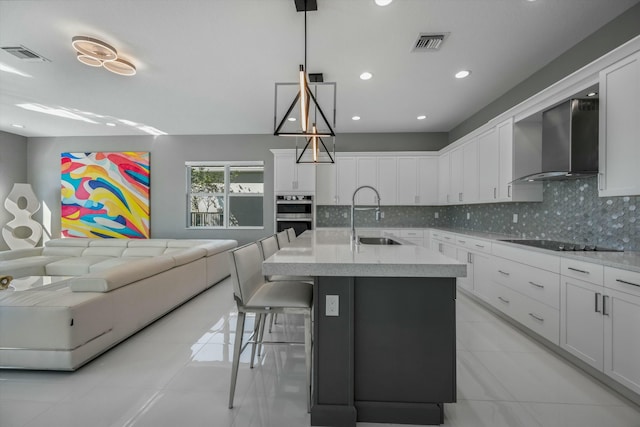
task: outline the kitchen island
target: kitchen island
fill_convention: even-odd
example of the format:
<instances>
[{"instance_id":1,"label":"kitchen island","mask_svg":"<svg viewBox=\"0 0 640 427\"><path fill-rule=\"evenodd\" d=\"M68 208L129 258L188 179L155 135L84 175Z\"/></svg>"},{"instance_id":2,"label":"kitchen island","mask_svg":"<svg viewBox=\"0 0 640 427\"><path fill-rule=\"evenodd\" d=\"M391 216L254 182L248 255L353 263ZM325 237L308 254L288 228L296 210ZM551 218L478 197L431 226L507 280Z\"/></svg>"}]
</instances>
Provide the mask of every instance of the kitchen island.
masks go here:
<instances>
[{"instance_id":1,"label":"kitchen island","mask_svg":"<svg viewBox=\"0 0 640 427\"><path fill-rule=\"evenodd\" d=\"M308 230L287 246L263 262L263 272L267 275L314 276L314 338L311 425L354 426L358 422L421 424L442 424L444 415L443 403L456 401L456 361L455 316L456 277L466 276L466 265L429 249L409 244L375 245L352 245L349 230Z\"/></svg>"}]
</instances>

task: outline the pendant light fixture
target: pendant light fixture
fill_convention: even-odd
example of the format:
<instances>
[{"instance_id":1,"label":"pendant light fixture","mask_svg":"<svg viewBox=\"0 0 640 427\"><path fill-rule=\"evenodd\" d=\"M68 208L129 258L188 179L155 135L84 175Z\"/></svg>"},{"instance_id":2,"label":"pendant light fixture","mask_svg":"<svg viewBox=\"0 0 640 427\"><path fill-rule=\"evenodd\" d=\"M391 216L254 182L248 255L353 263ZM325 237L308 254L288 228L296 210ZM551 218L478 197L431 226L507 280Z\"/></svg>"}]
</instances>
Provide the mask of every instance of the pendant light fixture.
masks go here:
<instances>
[{"instance_id":1,"label":"pendant light fixture","mask_svg":"<svg viewBox=\"0 0 640 427\"><path fill-rule=\"evenodd\" d=\"M335 163L335 134L334 130L336 111L335 105L336 95L336 82L324 82L321 73L308 75L306 70L307 56L307 11L317 10L317 0L294 0L298 12L304 12L304 64L299 65L298 82L294 83L276 83L274 126L274 136L296 137L296 163ZM298 90L290 104L278 104L279 92L282 92L280 98L292 95L294 88ZM328 118L320 105L320 100L327 106L333 104L333 116ZM331 150L327 148L324 138L332 138ZM284 112L278 120L280 110ZM304 141L299 148L299 140Z\"/></svg>"},{"instance_id":2,"label":"pendant light fixture","mask_svg":"<svg viewBox=\"0 0 640 427\"><path fill-rule=\"evenodd\" d=\"M72 47L77 51L76 56L79 61L86 65L93 67L102 67L116 74L127 76L132 76L136 74L136 67L130 62L119 57L115 48L99 39L85 36L76 36L72 38Z\"/></svg>"}]
</instances>

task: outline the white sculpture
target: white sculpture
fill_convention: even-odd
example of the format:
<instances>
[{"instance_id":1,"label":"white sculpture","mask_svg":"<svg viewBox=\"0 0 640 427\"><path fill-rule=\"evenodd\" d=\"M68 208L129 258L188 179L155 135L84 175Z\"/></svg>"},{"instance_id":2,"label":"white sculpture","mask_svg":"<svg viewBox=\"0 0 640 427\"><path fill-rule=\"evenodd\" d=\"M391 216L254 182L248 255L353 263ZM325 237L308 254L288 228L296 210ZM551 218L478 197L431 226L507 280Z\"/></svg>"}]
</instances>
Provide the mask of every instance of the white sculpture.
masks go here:
<instances>
[{"instance_id":1,"label":"white sculpture","mask_svg":"<svg viewBox=\"0 0 640 427\"><path fill-rule=\"evenodd\" d=\"M7 211L14 215L15 218L7 223L2 229L2 235L7 245L12 249L30 248L35 247L42 237L43 229L39 223L32 219L32 215L39 210L41 205L32 189L30 184L22 183L15 183L12 189L6 199L4 205Z\"/></svg>"}]
</instances>

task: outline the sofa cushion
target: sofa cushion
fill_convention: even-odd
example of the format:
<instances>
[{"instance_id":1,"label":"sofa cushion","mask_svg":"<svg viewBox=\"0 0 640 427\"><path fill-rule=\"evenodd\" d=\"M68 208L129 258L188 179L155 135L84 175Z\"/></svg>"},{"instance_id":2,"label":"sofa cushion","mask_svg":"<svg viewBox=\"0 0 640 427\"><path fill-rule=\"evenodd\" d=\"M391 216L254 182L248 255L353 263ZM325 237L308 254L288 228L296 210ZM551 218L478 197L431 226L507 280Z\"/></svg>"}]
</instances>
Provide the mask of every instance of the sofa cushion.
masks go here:
<instances>
[{"instance_id":1,"label":"sofa cushion","mask_svg":"<svg viewBox=\"0 0 640 427\"><path fill-rule=\"evenodd\" d=\"M152 257L164 254L165 247L128 247L123 251L122 256L125 257Z\"/></svg>"},{"instance_id":2,"label":"sofa cushion","mask_svg":"<svg viewBox=\"0 0 640 427\"><path fill-rule=\"evenodd\" d=\"M107 292L129 284L152 276L175 267L175 261L169 254L148 258L143 258L118 266L120 268L94 272L78 277L72 278L69 282L71 290L75 292Z\"/></svg>"},{"instance_id":3,"label":"sofa cushion","mask_svg":"<svg viewBox=\"0 0 640 427\"><path fill-rule=\"evenodd\" d=\"M94 247L98 246L103 247L123 247L121 248L127 247L129 240L124 238L120 239L114 238L107 238L101 239L95 238L93 239L89 239L89 247Z\"/></svg>"},{"instance_id":4,"label":"sofa cushion","mask_svg":"<svg viewBox=\"0 0 640 427\"><path fill-rule=\"evenodd\" d=\"M65 259L65 257L57 256L33 256L31 257L23 258L7 261L0 261L0 275L10 275L16 278L27 276L40 276L45 275L45 266L52 262Z\"/></svg>"},{"instance_id":5,"label":"sofa cushion","mask_svg":"<svg viewBox=\"0 0 640 427\"><path fill-rule=\"evenodd\" d=\"M123 251L126 249L124 246L114 246L116 247L108 246L91 246L83 250L82 256L103 256L118 257L122 256Z\"/></svg>"},{"instance_id":6,"label":"sofa cushion","mask_svg":"<svg viewBox=\"0 0 640 427\"><path fill-rule=\"evenodd\" d=\"M169 241L167 246L168 248L185 247L199 247L207 250L207 256L211 256L237 247L238 243L236 240L225 239L217 240L180 239L178 239Z\"/></svg>"},{"instance_id":7,"label":"sofa cushion","mask_svg":"<svg viewBox=\"0 0 640 427\"><path fill-rule=\"evenodd\" d=\"M168 253L175 261L177 266L186 264L207 256L207 252L204 248L196 247L191 248L167 248L165 253Z\"/></svg>"},{"instance_id":8,"label":"sofa cushion","mask_svg":"<svg viewBox=\"0 0 640 427\"><path fill-rule=\"evenodd\" d=\"M167 247L167 243L172 240L168 239L131 239L128 244L128 247L160 247L164 248Z\"/></svg>"},{"instance_id":9,"label":"sofa cushion","mask_svg":"<svg viewBox=\"0 0 640 427\"><path fill-rule=\"evenodd\" d=\"M36 247L34 248L28 248L11 250L0 252L0 261L12 260L21 258L30 257L41 255L43 248L41 247Z\"/></svg>"},{"instance_id":10,"label":"sofa cushion","mask_svg":"<svg viewBox=\"0 0 640 427\"><path fill-rule=\"evenodd\" d=\"M83 256L79 257L71 257L52 262L45 266L45 271L46 275L65 276L78 276L89 273L89 267L92 265L110 258L111 257L99 256Z\"/></svg>"},{"instance_id":11,"label":"sofa cushion","mask_svg":"<svg viewBox=\"0 0 640 427\"><path fill-rule=\"evenodd\" d=\"M49 256L55 256L76 257L81 256L84 249L84 247L73 247L55 246L51 247L47 246L42 249L42 255Z\"/></svg>"},{"instance_id":12,"label":"sofa cushion","mask_svg":"<svg viewBox=\"0 0 640 427\"><path fill-rule=\"evenodd\" d=\"M99 272L122 265L127 263L134 262L140 259L145 259L138 257L119 257L115 258L112 258L93 264L89 266L89 272L91 273L95 272Z\"/></svg>"},{"instance_id":13,"label":"sofa cushion","mask_svg":"<svg viewBox=\"0 0 640 427\"><path fill-rule=\"evenodd\" d=\"M53 239L45 242L45 247L88 247L91 239L85 238L59 238L57 239Z\"/></svg>"}]
</instances>

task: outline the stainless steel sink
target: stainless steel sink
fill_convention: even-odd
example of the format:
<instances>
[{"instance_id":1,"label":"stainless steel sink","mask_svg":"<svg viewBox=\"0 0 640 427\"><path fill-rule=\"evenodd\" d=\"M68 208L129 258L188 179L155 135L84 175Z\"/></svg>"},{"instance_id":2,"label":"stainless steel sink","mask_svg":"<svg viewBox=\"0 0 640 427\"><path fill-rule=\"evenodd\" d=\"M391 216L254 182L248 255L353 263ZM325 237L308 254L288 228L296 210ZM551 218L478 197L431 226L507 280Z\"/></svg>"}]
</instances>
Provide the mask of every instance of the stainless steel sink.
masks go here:
<instances>
[{"instance_id":1,"label":"stainless steel sink","mask_svg":"<svg viewBox=\"0 0 640 427\"><path fill-rule=\"evenodd\" d=\"M402 244L398 242L389 238L383 237L359 237L358 241L362 244L369 245L400 245Z\"/></svg>"}]
</instances>

